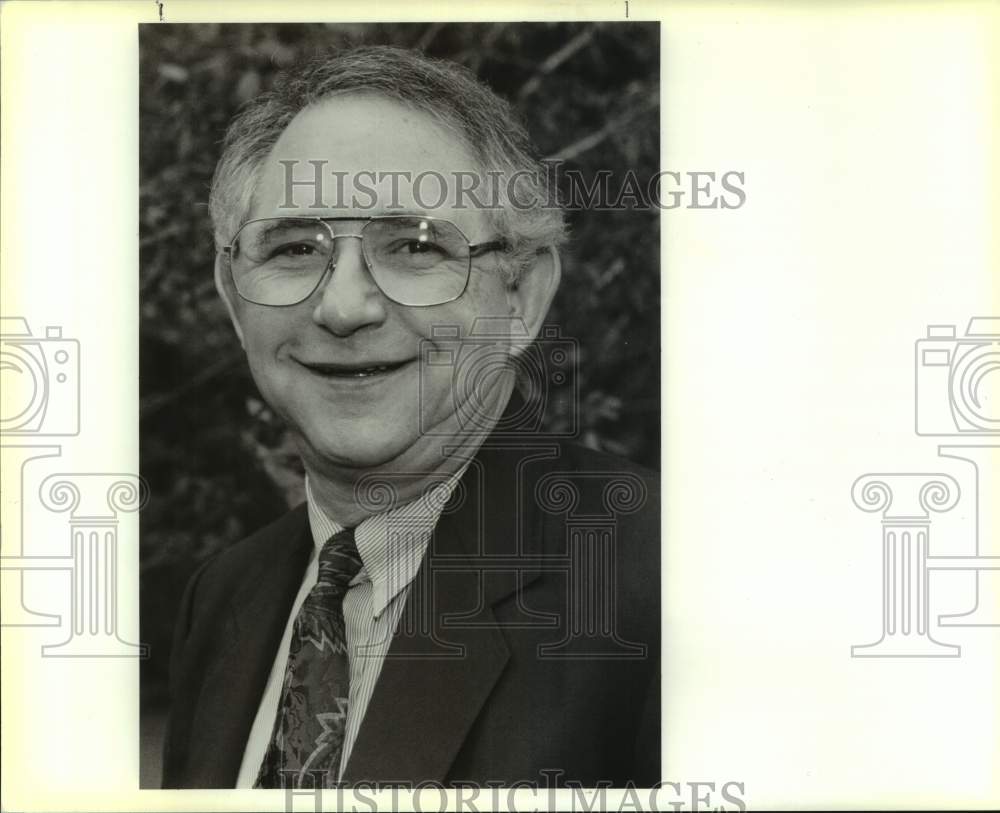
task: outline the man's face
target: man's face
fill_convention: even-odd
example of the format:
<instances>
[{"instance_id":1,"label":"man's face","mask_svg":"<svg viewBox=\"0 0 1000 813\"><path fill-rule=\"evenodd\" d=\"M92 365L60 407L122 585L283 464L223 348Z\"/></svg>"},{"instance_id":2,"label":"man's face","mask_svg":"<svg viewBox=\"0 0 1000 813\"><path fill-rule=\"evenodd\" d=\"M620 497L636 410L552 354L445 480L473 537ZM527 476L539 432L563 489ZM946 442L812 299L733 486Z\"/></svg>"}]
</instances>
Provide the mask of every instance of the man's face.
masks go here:
<instances>
[{"instance_id":1,"label":"man's face","mask_svg":"<svg viewBox=\"0 0 1000 813\"><path fill-rule=\"evenodd\" d=\"M315 470L429 466L442 445L464 437L467 427L457 415L452 365L439 363L454 346L454 339L442 341L431 334L435 325L458 329L458 336L467 338L478 316L523 318L532 334L538 330L559 276L550 259L532 283L510 290L499 273L496 254L475 258L467 291L454 302L422 308L402 306L388 299L375 284L363 259L360 240L346 237L335 240L334 270L306 302L286 307L257 306L239 298L225 274L216 277L244 344L252 374L265 399L285 419L296 436L307 467ZM379 186L375 208L363 194L352 207L352 181L358 173L409 172L411 178L431 170L450 183L456 171L476 172L475 163L458 137L426 115L379 96L357 95L330 98L301 112L286 129L265 162L249 219L293 215L341 217L421 213L453 221L473 244L497 239L483 210L456 207L453 193L436 209L419 208L409 182L400 181L394 195L389 180ZM513 384L510 375L490 375L476 388L477 410L500 411ZM288 209L285 161L294 161L294 179L312 179L314 161L323 161L323 209L313 208L314 188L298 186L294 191L295 208ZM441 198L436 183L429 182L415 195L425 204ZM364 222L332 223L335 234L358 234ZM347 173L343 206L336 209L336 173ZM466 401L470 394L463 388L457 399ZM440 343L441 353L427 352Z\"/></svg>"}]
</instances>

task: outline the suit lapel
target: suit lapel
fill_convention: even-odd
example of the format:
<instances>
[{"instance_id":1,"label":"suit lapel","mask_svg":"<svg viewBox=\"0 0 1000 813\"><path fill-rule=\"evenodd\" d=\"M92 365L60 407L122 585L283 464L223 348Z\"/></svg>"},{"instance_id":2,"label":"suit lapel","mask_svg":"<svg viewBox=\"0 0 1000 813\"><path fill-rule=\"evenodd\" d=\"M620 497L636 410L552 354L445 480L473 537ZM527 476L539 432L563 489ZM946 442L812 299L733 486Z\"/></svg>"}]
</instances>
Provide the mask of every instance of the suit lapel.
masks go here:
<instances>
[{"instance_id":1,"label":"suit lapel","mask_svg":"<svg viewBox=\"0 0 1000 813\"><path fill-rule=\"evenodd\" d=\"M241 574L242 583L232 599L217 658L209 663L195 713L188 764L192 769L192 787L234 787L251 727L312 548L306 511L295 512L270 535L271 550L267 556L257 557L257 565Z\"/></svg>"},{"instance_id":2,"label":"suit lapel","mask_svg":"<svg viewBox=\"0 0 1000 813\"><path fill-rule=\"evenodd\" d=\"M538 531L519 510L516 498L521 472L510 460L525 460L523 451L483 449L470 465L459 488L442 515L409 594L342 780L348 783L363 781L401 782L444 781L462 745L507 664L510 652L491 605L537 578L538 573L522 570L485 574L481 557L490 553L509 557L536 550Z\"/></svg>"},{"instance_id":3,"label":"suit lapel","mask_svg":"<svg viewBox=\"0 0 1000 813\"><path fill-rule=\"evenodd\" d=\"M466 558L462 524L471 518L443 515L411 589L342 780L349 783L366 780L416 783L427 780L443 780L459 748L507 662L510 653L490 611L487 624L473 629L450 630L442 627L442 618L474 609L481 603L479 586ZM449 557L456 570L441 573L435 564L438 557Z\"/></svg>"}]
</instances>

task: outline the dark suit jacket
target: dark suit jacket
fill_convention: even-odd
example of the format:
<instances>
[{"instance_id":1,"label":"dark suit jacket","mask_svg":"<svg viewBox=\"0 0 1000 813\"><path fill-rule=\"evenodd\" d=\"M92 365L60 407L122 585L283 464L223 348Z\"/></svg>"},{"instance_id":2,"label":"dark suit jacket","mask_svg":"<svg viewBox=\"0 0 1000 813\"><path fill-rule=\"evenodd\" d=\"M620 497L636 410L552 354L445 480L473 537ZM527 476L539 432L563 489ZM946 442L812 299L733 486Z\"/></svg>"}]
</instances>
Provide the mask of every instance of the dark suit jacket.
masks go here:
<instances>
[{"instance_id":1,"label":"dark suit jacket","mask_svg":"<svg viewBox=\"0 0 1000 813\"><path fill-rule=\"evenodd\" d=\"M660 780L659 655L660 643L659 484L653 473L622 460L542 438L499 438L495 435L478 453L439 520L395 634L343 778L344 782L527 782L546 787L542 772L591 787L604 782L649 786ZM182 600L171 663L172 708L164 759L164 787L217 788L234 787L249 732L312 547L306 509L302 506L206 562L193 577Z\"/></svg>"}]
</instances>

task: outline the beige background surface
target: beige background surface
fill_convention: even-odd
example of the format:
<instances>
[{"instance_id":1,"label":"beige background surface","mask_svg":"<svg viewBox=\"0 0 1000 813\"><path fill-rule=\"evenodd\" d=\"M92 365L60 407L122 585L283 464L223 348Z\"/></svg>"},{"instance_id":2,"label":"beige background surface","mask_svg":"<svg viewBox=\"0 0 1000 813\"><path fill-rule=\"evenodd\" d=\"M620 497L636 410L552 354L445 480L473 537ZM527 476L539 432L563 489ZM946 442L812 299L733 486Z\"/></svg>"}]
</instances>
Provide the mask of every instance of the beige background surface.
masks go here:
<instances>
[{"instance_id":1,"label":"beige background surface","mask_svg":"<svg viewBox=\"0 0 1000 813\"><path fill-rule=\"evenodd\" d=\"M673 781L744 782L751 808L995 806L999 802L1000 628L956 629L946 639L963 647L960 659L852 660L849 647L878 638L880 532L877 519L851 504L850 483L869 471L945 471L969 485L966 470L936 457L937 441L913 434L913 344L931 323L964 326L971 316L1000 315L997 168L1000 17L997 4L666 4L629 0L629 18L662 20L664 169L744 171L748 203L738 210L674 210L664 213L665 636L664 774ZM83 432L65 441L56 471L137 471L137 22L157 19L156 3L13 3L2 6L2 211L3 315L24 315L36 332L54 324L81 343ZM280 793L138 792L138 669L135 660L42 659L39 647L65 639L67 630L3 629L3 801L6 809L280 809ZM623 2L501 4L167 3L166 21L281 19L625 19ZM122 523L120 612L121 636L137 641L137 521ZM65 616L70 588L64 574L30 574L25 590L34 607ZM37 539L58 539L66 520L37 508L25 493L23 532ZM966 507L941 526L942 553L969 553L972 516ZM969 583L942 575L941 611L961 611ZM4 526L22 509L10 487L18 473L4 464ZM996 538L996 519L982 512L979 533ZM76 250L52 240L53 216Z\"/></svg>"}]
</instances>

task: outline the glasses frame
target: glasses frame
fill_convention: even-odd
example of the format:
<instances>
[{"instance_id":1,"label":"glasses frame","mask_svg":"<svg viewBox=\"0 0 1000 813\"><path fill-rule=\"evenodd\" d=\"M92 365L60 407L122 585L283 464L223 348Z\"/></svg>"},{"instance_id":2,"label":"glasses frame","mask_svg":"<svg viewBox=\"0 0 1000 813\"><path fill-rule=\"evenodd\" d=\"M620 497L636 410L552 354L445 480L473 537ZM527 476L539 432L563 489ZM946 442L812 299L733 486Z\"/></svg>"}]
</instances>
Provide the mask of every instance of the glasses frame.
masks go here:
<instances>
[{"instance_id":1,"label":"glasses frame","mask_svg":"<svg viewBox=\"0 0 1000 813\"><path fill-rule=\"evenodd\" d=\"M236 240L245 227L253 223L286 219L320 223L324 224L331 236L331 247L338 238L355 238L361 240L362 253L368 272L379 291L389 300L405 307L433 307L455 301L466 293L471 273L473 260L493 251L506 251L510 249L510 243L503 238L473 244L458 225L446 218L417 214L400 214L396 215L377 215L364 217L348 216L325 217L319 216L297 216L291 215L250 219L241 224L228 244L219 248L219 252L226 255L229 276L237 293L243 300L262 307L294 307L311 298L324 284L335 269L334 257L335 253L332 249L326 266L312 289L306 295L294 302L277 305L257 302L241 293L233 272L232 254ZM460 292L450 298L430 304L416 305L401 302L388 294L379 283L365 248L363 233L373 221L408 220L416 219L447 223L455 229L467 243L469 251L465 282ZM357 233L336 234L329 224L335 222L360 222L364 224Z\"/></svg>"}]
</instances>

